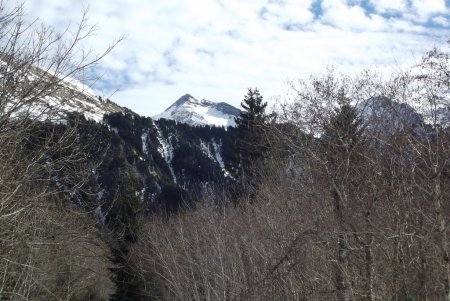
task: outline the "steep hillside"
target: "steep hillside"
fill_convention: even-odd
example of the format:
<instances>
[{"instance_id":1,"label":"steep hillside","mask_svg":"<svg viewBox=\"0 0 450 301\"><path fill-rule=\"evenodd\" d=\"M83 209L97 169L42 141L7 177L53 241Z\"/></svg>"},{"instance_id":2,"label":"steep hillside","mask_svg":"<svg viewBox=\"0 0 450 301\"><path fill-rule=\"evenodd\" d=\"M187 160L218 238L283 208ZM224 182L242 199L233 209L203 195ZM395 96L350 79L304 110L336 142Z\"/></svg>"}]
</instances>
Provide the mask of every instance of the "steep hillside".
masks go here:
<instances>
[{"instance_id":1,"label":"steep hillside","mask_svg":"<svg viewBox=\"0 0 450 301\"><path fill-rule=\"evenodd\" d=\"M124 109L108 99L104 100L100 97L96 96L89 86L85 85L80 81L71 77L52 73L48 70L43 70L37 67L31 66L19 72L10 64L2 63L0 66L1 73L7 76L11 72L11 79L7 78L3 84L2 96L7 100L7 105L3 110L10 113L12 117L17 116L25 116L31 119L36 119L42 121L47 121L60 122L66 119L67 113L76 113L83 114L86 118L94 120L98 122L102 120L104 114L119 112ZM8 89L12 85L16 89Z\"/></svg>"},{"instance_id":2,"label":"steep hillside","mask_svg":"<svg viewBox=\"0 0 450 301\"><path fill-rule=\"evenodd\" d=\"M112 179L117 158L121 158L122 165L133 171L137 179L135 191L147 211L160 210L158 209L176 210L182 202L189 202L202 196L214 184L222 184L231 180L224 163L229 159L230 139L231 132L221 128L207 126L203 127L194 127L184 124L177 124L173 121L167 120L154 121L149 118L140 116L129 111L105 115L102 131L104 136L105 143L110 142L108 153L101 165L99 171L99 188L105 191L101 196L108 204L116 197L111 194L115 185L121 185L120 180L127 180L122 177Z\"/></svg>"}]
</instances>

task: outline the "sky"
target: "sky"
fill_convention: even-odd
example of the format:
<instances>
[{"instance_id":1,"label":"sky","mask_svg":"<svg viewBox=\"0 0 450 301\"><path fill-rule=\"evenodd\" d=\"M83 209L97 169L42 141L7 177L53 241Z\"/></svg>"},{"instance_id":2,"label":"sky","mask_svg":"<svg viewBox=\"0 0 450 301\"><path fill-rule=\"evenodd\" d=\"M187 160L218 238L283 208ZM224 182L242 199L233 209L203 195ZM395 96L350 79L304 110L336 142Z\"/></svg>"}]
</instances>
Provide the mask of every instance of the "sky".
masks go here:
<instances>
[{"instance_id":1,"label":"sky","mask_svg":"<svg viewBox=\"0 0 450 301\"><path fill-rule=\"evenodd\" d=\"M288 91L287 81L301 78L306 79L312 74L324 72L328 66L334 66L341 72L352 74L368 68L373 69L388 70L394 66L413 63L434 46L444 45L450 37L450 0L225 0L25 0L25 11L29 20L38 19L60 31L79 22L83 9L88 8L89 23L98 25L99 30L83 43L99 52L118 37L126 38L93 70L101 77L92 87L96 94L112 100L142 115L152 116L160 113L187 92L198 99L206 99L217 102L224 101L238 107L249 87L257 87L270 105Z\"/></svg>"}]
</instances>

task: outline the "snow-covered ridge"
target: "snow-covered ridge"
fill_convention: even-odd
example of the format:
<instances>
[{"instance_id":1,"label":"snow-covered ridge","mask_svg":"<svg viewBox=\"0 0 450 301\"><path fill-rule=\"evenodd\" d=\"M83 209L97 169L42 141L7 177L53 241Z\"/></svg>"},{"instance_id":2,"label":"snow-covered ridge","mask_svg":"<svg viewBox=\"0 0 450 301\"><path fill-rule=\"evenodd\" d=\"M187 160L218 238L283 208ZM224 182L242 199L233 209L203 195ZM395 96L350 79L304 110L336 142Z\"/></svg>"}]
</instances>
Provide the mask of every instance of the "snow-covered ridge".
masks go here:
<instances>
[{"instance_id":1,"label":"snow-covered ridge","mask_svg":"<svg viewBox=\"0 0 450 301\"><path fill-rule=\"evenodd\" d=\"M188 94L187 94L179 99L162 113L152 117L156 120L163 118L195 126L210 125L227 127L228 126L235 126L235 118L240 114L240 110L224 102L217 103L206 100L198 100Z\"/></svg>"},{"instance_id":2,"label":"snow-covered ridge","mask_svg":"<svg viewBox=\"0 0 450 301\"><path fill-rule=\"evenodd\" d=\"M25 116L39 120L48 120L56 122L65 122L67 113L76 112L82 114L88 119L92 119L98 122L102 120L105 114L121 111L121 107L110 101L103 101L97 97L91 88L80 81L71 77L53 73L36 67L31 67L23 72L14 73L15 81L19 83L14 90L10 92L7 102L11 108L17 107L18 103L22 102L26 104L21 106L19 110L16 109L11 116ZM4 62L3 68L9 68L5 64Z\"/></svg>"},{"instance_id":3,"label":"snow-covered ridge","mask_svg":"<svg viewBox=\"0 0 450 301\"><path fill-rule=\"evenodd\" d=\"M82 93L87 96L95 98L96 96L92 89L87 85L83 84L82 82L71 77L61 77L62 81L69 87Z\"/></svg>"},{"instance_id":4,"label":"snow-covered ridge","mask_svg":"<svg viewBox=\"0 0 450 301\"><path fill-rule=\"evenodd\" d=\"M114 103L106 100L104 101L99 97L97 97L91 88L80 81L71 77L65 76L59 77L61 80L58 91L59 92L46 98L47 103L52 102L54 106L61 116L68 112L77 112L84 115L87 119L92 119L98 122L102 121L104 115L110 113L122 111L122 108Z\"/></svg>"}]
</instances>

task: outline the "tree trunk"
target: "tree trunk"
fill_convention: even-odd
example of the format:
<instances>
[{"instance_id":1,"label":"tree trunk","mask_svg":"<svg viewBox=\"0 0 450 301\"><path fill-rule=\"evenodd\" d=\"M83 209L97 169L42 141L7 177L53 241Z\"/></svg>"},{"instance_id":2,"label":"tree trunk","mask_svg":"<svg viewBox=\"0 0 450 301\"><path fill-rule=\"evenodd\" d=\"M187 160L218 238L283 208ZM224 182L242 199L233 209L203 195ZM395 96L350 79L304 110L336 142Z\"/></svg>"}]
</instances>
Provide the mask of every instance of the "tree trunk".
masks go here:
<instances>
[{"instance_id":1,"label":"tree trunk","mask_svg":"<svg viewBox=\"0 0 450 301\"><path fill-rule=\"evenodd\" d=\"M346 301L349 299L348 292L348 288L346 284L345 279L344 269L346 265L346 256L347 248L344 234L340 233L338 235L338 241L337 260L334 269L336 285L337 296L337 300L342 301ZM342 200L343 198L340 193L338 187L335 183L333 188L332 193L334 200L334 208L338 224L338 227L341 231L344 227L344 220L342 211L345 201Z\"/></svg>"},{"instance_id":2,"label":"tree trunk","mask_svg":"<svg viewBox=\"0 0 450 301\"><path fill-rule=\"evenodd\" d=\"M347 287L345 282L344 271L343 271L345 264L345 254L346 252L345 239L343 234L339 234L338 239L338 256L337 261L335 265L335 276L337 296L337 300L342 301L348 301L348 296Z\"/></svg>"},{"instance_id":3,"label":"tree trunk","mask_svg":"<svg viewBox=\"0 0 450 301\"><path fill-rule=\"evenodd\" d=\"M371 241L371 242L364 247L365 251L366 274L366 285L365 289L366 293L366 300L370 301L374 301L375 299L373 284L374 280L374 264L372 248L373 237L372 236Z\"/></svg>"},{"instance_id":4,"label":"tree trunk","mask_svg":"<svg viewBox=\"0 0 450 301\"><path fill-rule=\"evenodd\" d=\"M443 213L442 203L442 199L440 183L440 178L436 172L434 178L433 196L436 206L436 210L438 226L439 231L440 235L440 245L442 256L442 263L444 267L443 276L443 282L445 295L443 300L450 300L450 268L448 246L446 228L446 224L445 217Z\"/></svg>"}]
</instances>

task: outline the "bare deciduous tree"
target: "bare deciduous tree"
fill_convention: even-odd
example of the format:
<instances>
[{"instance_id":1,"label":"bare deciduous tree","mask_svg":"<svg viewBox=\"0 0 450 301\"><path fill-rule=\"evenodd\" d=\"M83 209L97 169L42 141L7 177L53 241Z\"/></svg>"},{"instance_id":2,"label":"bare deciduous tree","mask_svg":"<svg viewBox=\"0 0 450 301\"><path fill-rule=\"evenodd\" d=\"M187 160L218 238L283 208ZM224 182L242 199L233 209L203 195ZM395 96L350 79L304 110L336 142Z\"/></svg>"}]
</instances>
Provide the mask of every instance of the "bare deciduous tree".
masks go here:
<instances>
[{"instance_id":1,"label":"bare deciduous tree","mask_svg":"<svg viewBox=\"0 0 450 301\"><path fill-rule=\"evenodd\" d=\"M387 79L368 71L354 77L338 75L334 70L293 85L291 101L280 108L277 122L267 129L272 152L257 171L261 184L256 191L251 191L253 203L243 202L237 206L201 206L194 212L184 212L169 219L158 217L149 220L130 256L148 287L147 293L152 296L155 288L161 288L157 295L164 300L405 300L449 300L449 204L449 127L449 73L448 54L435 49L410 69L397 72ZM423 118L415 113L412 108L421 113Z\"/></svg>"},{"instance_id":2,"label":"bare deciduous tree","mask_svg":"<svg viewBox=\"0 0 450 301\"><path fill-rule=\"evenodd\" d=\"M0 4L0 159L2 163L0 169L0 300L108 300L114 289L110 273L109 251L98 230L93 219L73 204L77 191L81 190L92 174L93 164L88 163L82 151L82 145L78 145L77 118L67 118L63 124L48 122L56 119L61 123L61 107L48 105L45 100L53 98L63 99L71 96L67 92L67 83L76 79L85 80L89 69L114 48L115 42L100 54L82 48L82 42L94 33L95 27L88 24L85 11L77 28L59 33L36 21L29 25L24 18L24 6L18 3L10 9L3 0Z\"/></svg>"}]
</instances>

